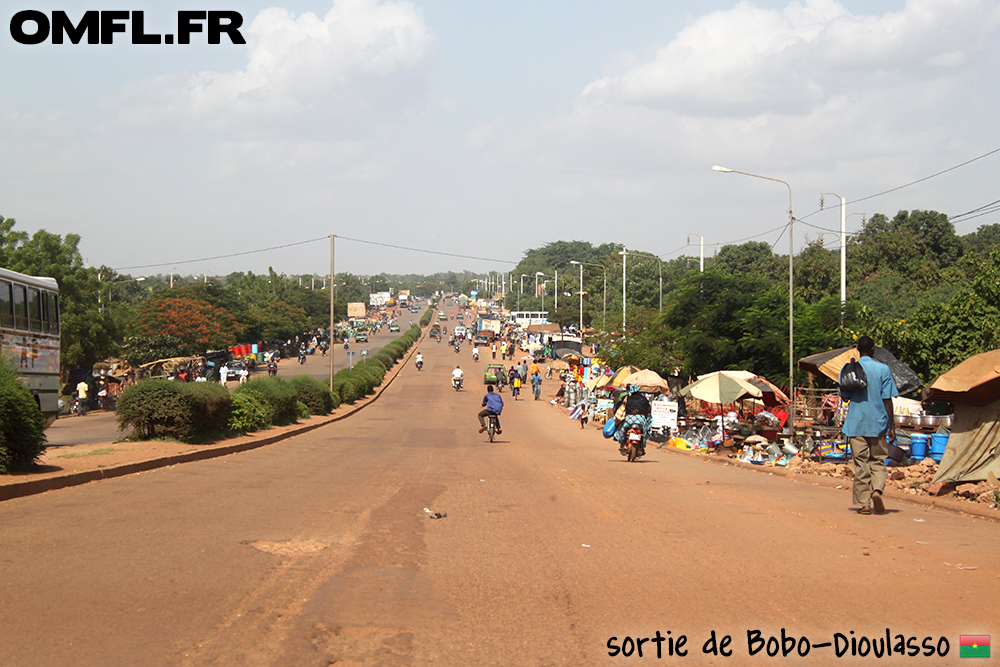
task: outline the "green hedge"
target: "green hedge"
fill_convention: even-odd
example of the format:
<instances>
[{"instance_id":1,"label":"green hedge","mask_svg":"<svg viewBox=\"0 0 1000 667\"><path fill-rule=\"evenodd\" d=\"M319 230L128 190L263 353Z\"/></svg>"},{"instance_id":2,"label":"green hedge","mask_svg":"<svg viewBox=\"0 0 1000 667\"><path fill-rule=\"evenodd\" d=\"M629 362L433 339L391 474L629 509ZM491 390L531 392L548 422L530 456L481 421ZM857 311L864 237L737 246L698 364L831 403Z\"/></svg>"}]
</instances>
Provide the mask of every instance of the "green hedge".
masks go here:
<instances>
[{"instance_id":1,"label":"green hedge","mask_svg":"<svg viewBox=\"0 0 1000 667\"><path fill-rule=\"evenodd\" d=\"M266 429L271 426L274 416L274 411L262 394L251 390L237 393L232 396L232 408L228 424L230 430L237 433L246 433Z\"/></svg>"},{"instance_id":2,"label":"green hedge","mask_svg":"<svg viewBox=\"0 0 1000 667\"><path fill-rule=\"evenodd\" d=\"M18 378L18 374L6 360L0 360L0 473L4 473L28 470L36 465L45 447L45 420L30 390Z\"/></svg>"},{"instance_id":3,"label":"green hedge","mask_svg":"<svg viewBox=\"0 0 1000 667\"><path fill-rule=\"evenodd\" d=\"M313 377L304 375L293 377L288 383L296 390L297 400L306 405L311 415L325 415L334 409L334 398L326 384Z\"/></svg>"},{"instance_id":4,"label":"green hedge","mask_svg":"<svg viewBox=\"0 0 1000 667\"><path fill-rule=\"evenodd\" d=\"M173 437L183 440L192 438L198 431L196 415L199 411L197 393L189 390L187 383L157 379L151 379L139 383L129 388L119 397L116 410L116 417L119 430L133 429L136 436L141 439L148 439L158 437Z\"/></svg>"},{"instance_id":5,"label":"green hedge","mask_svg":"<svg viewBox=\"0 0 1000 667\"><path fill-rule=\"evenodd\" d=\"M197 382L199 383L182 384L183 390L192 393L196 400L194 419L197 432L210 432L227 428L232 407L232 397L226 388L215 382Z\"/></svg>"},{"instance_id":6,"label":"green hedge","mask_svg":"<svg viewBox=\"0 0 1000 667\"><path fill-rule=\"evenodd\" d=\"M259 377L242 384L235 390L234 394L246 391L253 391L261 395L267 403L274 410L273 425L283 425L295 422L298 416L298 410L296 404L298 400L297 390L289 383L285 381L280 377Z\"/></svg>"}]
</instances>

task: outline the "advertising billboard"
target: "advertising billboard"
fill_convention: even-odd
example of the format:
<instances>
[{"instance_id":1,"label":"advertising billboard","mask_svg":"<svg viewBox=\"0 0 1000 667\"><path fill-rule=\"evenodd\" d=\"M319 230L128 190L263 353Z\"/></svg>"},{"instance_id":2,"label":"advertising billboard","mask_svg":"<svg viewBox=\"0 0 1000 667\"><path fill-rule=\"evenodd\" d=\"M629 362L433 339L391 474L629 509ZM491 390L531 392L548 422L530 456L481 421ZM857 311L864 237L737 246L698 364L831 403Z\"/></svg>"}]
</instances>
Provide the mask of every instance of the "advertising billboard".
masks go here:
<instances>
[{"instance_id":1,"label":"advertising billboard","mask_svg":"<svg viewBox=\"0 0 1000 667\"><path fill-rule=\"evenodd\" d=\"M353 318L364 318L366 315L366 305L362 302L349 302L347 308L348 317Z\"/></svg>"}]
</instances>

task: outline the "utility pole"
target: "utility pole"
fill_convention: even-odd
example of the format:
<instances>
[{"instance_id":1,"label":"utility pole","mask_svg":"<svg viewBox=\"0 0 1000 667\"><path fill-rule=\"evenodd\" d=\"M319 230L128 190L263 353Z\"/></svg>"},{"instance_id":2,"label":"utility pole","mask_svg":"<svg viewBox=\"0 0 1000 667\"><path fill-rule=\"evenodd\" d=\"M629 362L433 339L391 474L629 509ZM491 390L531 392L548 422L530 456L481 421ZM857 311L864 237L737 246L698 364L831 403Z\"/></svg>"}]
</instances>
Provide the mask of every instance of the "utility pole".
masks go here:
<instances>
[{"instance_id":1,"label":"utility pole","mask_svg":"<svg viewBox=\"0 0 1000 667\"><path fill-rule=\"evenodd\" d=\"M333 343L333 293L334 289L333 285L333 281L335 274L333 268L333 241L336 237L330 233L330 391L333 391L333 352L336 347Z\"/></svg>"}]
</instances>

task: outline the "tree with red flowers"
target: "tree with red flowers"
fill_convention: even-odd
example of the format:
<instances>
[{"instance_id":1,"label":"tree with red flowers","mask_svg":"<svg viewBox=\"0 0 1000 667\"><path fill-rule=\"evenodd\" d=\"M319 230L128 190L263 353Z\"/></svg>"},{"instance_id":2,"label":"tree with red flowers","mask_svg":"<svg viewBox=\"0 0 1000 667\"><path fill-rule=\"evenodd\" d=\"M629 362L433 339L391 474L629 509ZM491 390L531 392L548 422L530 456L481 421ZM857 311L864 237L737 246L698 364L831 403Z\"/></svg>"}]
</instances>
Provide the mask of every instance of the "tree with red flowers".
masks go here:
<instances>
[{"instance_id":1,"label":"tree with red flowers","mask_svg":"<svg viewBox=\"0 0 1000 667\"><path fill-rule=\"evenodd\" d=\"M227 310L213 306L206 302L188 298L162 298L148 301L141 306L138 313L136 328L138 335L143 336L162 334L172 336L182 341L182 350L184 354L192 355L213 349L223 349L236 343L243 328Z\"/></svg>"}]
</instances>

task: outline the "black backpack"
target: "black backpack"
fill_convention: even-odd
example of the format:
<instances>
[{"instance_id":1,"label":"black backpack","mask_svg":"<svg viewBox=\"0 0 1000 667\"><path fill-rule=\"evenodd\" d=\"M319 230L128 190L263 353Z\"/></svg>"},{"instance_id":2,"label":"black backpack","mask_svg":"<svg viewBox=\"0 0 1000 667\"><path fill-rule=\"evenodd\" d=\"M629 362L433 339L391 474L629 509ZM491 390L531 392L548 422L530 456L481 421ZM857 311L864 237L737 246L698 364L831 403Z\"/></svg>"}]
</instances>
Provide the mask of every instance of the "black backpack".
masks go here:
<instances>
[{"instance_id":1,"label":"black backpack","mask_svg":"<svg viewBox=\"0 0 1000 667\"><path fill-rule=\"evenodd\" d=\"M851 393L866 389L867 385L867 380L865 371L860 361L851 358L851 361L844 365L840 372L839 381L839 387L841 392L846 393Z\"/></svg>"}]
</instances>

